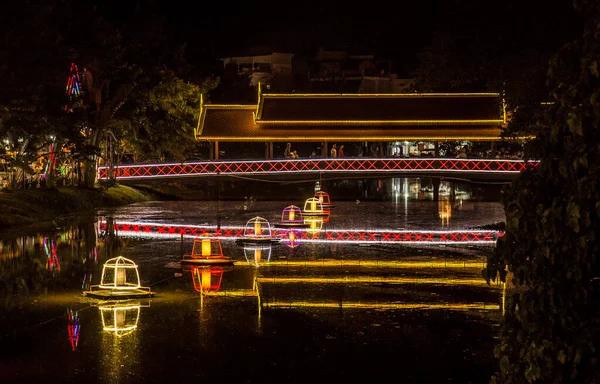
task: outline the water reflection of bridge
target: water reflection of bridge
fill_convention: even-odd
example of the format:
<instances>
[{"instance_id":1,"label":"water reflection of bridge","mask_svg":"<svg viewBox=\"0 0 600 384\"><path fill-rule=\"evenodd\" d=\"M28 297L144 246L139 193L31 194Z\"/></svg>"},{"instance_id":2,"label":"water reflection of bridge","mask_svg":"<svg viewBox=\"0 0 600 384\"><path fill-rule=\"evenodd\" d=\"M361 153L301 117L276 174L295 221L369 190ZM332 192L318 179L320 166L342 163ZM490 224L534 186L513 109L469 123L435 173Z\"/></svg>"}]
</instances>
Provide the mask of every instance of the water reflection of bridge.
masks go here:
<instances>
[{"instance_id":1,"label":"water reflection of bridge","mask_svg":"<svg viewBox=\"0 0 600 384\"><path fill-rule=\"evenodd\" d=\"M295 233L297 241L313 243L386 243L425 244L471 244L494 245L503 232L491 230L456 230L452 231L420 230L400 230L382 229L376 230L362 229L346 229L324 230L316 232L300 229L272 229L272 237L280 239L285 239L290 231ZM115 235L126 237L151 238L194 238L200 236L209 236L220 239L233 240L244 238L244 226L204 226L181 224L173 224L111 220L110 222L101 218L98 222L98 230L101 235L106 235L110 232Z\"/></svg>"},{"instance_id":2,"label":"water reflection of bridge","mask_svg":"<svg viewBox=\"0 0 600 384\"><path fill-rule=\"evenodd\" d=\"M265 309L307 309L312 308L350 310L447 310L461 311L480 310L492 311L501 309L503 293L499 284L488 285L479 274L484 263L481 259L458 260L409 260L384 262L355 260L285 261L275 262L267 261L257 267L254 263L240 264L235 268L239 273L252 273L254 277L250 287L239 287L239 279L228 279L228 272L221 270L218 287L200 293L210 302L210 297L256 299L260 310Z\"/></svg>"},{"instance_id":3,"label":"water reflection of bridge","mask_svg":"<svg viewBox=\"0 0 600 384\"><path fill-rule=\"evenodd\" d=\"M526 162L522 160L496 159L413 158L339 158L335 159L227 160L155 164L139 164L119 165L113 169L114 175L120 182L165 179L237 176L268 178L273 179L283 178L289 180L297 177L304 179L312 174L321 179L347 177L435 177L458 178L470 180L492 180L509 181L526 168L536 166L538 162ZM108 179L108 167L98 167L98 180Z\"/></svg>"}]
</instances>

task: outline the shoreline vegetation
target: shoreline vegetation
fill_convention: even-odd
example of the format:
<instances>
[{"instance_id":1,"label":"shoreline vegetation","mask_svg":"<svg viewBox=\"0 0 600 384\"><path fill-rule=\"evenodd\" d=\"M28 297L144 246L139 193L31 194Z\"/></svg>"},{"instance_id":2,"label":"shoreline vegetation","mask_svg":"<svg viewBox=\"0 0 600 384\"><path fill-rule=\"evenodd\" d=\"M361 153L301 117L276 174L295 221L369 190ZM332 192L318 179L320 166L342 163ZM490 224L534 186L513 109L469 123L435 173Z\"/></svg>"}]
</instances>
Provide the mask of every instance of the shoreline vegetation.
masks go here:
<instances>
[{"instance_id":1,"label":"shoreline vegetation","mask_svg":"<svg viewBox=\"0 0 600 384\"><path fill-rule=\"evenodd\" d=\"M158 199L157 196L146 191L122 185L118 185L108 188L85 189L74 187L62 187L54 189L33 189L14 191L0 191L0 233L5 233L17 230L23 230L30 226L41 225L51 222L63 216L74 214L84 214L98 208L124 205Z\"/></svg>"}]
</instances>

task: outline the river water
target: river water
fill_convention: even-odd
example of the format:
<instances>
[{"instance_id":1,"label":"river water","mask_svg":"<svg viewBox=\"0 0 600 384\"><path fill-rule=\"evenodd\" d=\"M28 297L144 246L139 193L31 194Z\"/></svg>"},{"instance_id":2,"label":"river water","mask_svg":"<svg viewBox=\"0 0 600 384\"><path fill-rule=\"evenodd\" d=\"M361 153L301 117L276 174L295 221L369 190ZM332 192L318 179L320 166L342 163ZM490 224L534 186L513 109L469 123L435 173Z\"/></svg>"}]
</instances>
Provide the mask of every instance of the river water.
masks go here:
<instances>
[{"instance_id":1,"label":"river water","mask_svg":"<svg viewBox=\"0 0 600 384\"><path fill-rule=\"evenodd\" d=\"M292 205L303 207L305 197L275 201L200 201L150 202L97 211L94 217L75 217L60 221L53 230L0 240L0 382L29 382L144 383L217 381L230 382L429 382L482 383L497 369L492 350L502 312L503 287L487 285L480 275L487 256L493 251L494 243L454 242L451 234L477 232L478 228L505 220L500 203L476 200L467 190L440 194L440 201L430 201L427 190L402 182L385 201L338 201L316 228L297 230L293 243L286 235L290 232L273 230L282 241L260 246L236 243L249 219L260 216L273 225L280 221L283 208ZM120 255L136 262L142 286L149 287L155 297L108 302L84 297L81 293L100 282L104 261ZM181 264L182 256L191 252L195 236L209 233L220 240L224 254L236 261L234 266L193 269Z\"/></svg>"}]
</instances>

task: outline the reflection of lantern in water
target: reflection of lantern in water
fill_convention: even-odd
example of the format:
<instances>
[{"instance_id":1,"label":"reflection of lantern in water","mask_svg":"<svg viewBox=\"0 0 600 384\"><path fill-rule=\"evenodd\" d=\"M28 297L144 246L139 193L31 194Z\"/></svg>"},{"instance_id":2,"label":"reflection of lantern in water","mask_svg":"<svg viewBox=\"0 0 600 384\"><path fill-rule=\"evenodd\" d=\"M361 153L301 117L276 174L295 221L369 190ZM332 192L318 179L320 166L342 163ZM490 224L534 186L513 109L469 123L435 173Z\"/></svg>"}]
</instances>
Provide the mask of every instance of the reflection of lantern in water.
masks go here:
<instances>
[{"instance_id":1,"label":"reflection of lantern in water","mask_svg":"<svg viewBox=\"0 0 600 384\"><path fill-rule=\"evenodd\" d=\"M257 216L249 220L246 225L244 229L244 237L250 238L267 239L271 239L271 230L269 222L265 219L261 217Z\"/></svg>"},{"instance_id":2,"label":"reflection of lantern in water","mask_svg":"<svg viewBox=\"0 0 600 384\"><path fill-rule=\"evenodd\" d=\"M309 225L307 229L306 228L306 232L314 234L319 233L322 229L323 224L325 219L321 218L305 218L304 222Z\"/></svg>"},{"instance_id":3,"label":"reflection of lantern in water","mask_svg":"<svg viewBox=\"0 0 600 384\"><path fill-rule=\"evenodd\" d=\"M244 255L248 263L249 263L257 267L262 263L270 261L272 248L271 245L255 245L251 246L244 246Z\"/></svg>"},{"instance_id":4,"label":"reflection of lantern in water","mask_svg":"<svg viewBox=\"0 0 600 384\"><path fill-rule=\"evenodd\" d=\"M191 269L192 278L195 290L203 294L210 292L218 291L220 289L223 275L224 271L222 267L200 267L196 266Z\"/></svg>"},{"instance_id":5,"label":"reflection of lantern in water","mask_svg":"<svg viewBox=\"0 0 600 384\"><path fill-rule=\"evenodd\" d=\"M68 329L68 333L70 342L72 347L72 351L76 351L78 345L80 330L80 316L78 311L75 311L70 308L67 309Z\"/></svg>"},{"instance_id":6,"label":"reflection of lantern in water","mask_svg":"<svg viewBox=\"0 0 600 384\"><path fill-rule=\"evenodd\" d=\"M84 295L99 298L109 298L113 299L139 297L148 297L153 295L149 287L141 287L138 271L138 267L133 261L121 256L109 259L104 263L100 284L96 286L90 286L90 290L84 292Z\"/></svg>"},{"instance_id":7,"label":"reflection of lantern in water","mask_svg":"<svg viewBox=\"0 0 600 384\"><path fill-rule=\"evenodd\" d=\"M291 248L294 248L300 245L301 241L301 232L296 230L290 230L285 233L285 236L282 241L285 245Z\"/></svg>"},{"instance_id":8,"label":"reflection of lantern in water","mask_svg":"<svg viewBox=\"0 0 600 384\"><path fill-rule=\"evenodd\" d=\"M103 326L103 331L112 332L116 336L121 337L133 332L137 327L139 319L141 305L112 305L110 306L102 306L99 308L101 313Z\"/></svg>"},{"instance_id":9,"label":"reflection of lantern in water","mask_svg":"<svg viewBox=\"0 0 600 384\"><path fill-rule=\"evenodd\" d=\"M438 214L441 221L442 226L446 226L450 224L449 223L452 213L452 209L450 201L448 199L444 199L440 198L438 202Z\"/></svg>"}]
</instances>

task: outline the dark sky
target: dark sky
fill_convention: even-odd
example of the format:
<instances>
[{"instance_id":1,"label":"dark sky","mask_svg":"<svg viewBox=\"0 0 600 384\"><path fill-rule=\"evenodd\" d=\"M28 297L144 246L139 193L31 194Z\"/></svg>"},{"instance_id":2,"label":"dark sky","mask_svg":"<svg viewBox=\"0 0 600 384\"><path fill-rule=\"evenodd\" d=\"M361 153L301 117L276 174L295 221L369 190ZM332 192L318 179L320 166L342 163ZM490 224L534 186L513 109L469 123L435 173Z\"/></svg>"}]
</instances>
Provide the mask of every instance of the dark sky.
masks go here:
<instances>
[{"instance_id":1,"label":"dark sky","mask_svg":"<svg viewBox=\"0 0 600 384\"><path fill-rule=\"evenodd\" d=\"M274 50L308 55L320 46L327 48L346 47L356 53L375 54L377 58L415 63L417 53L430 43L435 32L459 34L468 40L477 39L507 49L531 46L554 50L566 40L578 35L580 27L575 27L576 14L570 0L514 0L492 1L471 0L339 1L280 1L264 0L193 2L186 0L103 0L102 5L116 15L124 15L136 8L164 16L171 31L180 41L186 42L192 60L209 60L228 56L269 53Z\"/></svg>"}]
</instances>

